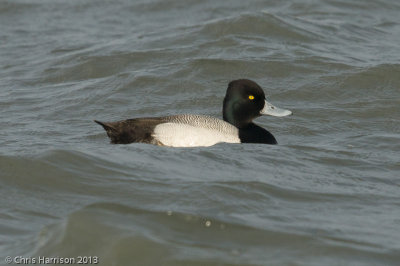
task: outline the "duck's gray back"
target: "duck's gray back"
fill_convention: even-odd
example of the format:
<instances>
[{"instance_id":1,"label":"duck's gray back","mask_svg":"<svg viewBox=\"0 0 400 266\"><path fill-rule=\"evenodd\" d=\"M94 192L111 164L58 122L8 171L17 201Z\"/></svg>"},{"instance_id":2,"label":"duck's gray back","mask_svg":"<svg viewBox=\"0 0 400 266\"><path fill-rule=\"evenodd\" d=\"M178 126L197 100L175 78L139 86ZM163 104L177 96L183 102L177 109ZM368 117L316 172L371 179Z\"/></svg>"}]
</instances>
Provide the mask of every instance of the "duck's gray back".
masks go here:
<instances>
[{"instance_id":1,"label":"duck's gray back","mask_svg":"<svg viewBox=\"0 0 400 266\"><path fill-rule=\"evenodd\" d=\"M153 137L162 144L168 146L180 147L203 146L210 146L220 142L240 143L238 129L234 126L220 119L210 116L186 114L182 115L168 116L163 118L164 122L156 126L154 130Z\"/></svg>"}]
</instances>

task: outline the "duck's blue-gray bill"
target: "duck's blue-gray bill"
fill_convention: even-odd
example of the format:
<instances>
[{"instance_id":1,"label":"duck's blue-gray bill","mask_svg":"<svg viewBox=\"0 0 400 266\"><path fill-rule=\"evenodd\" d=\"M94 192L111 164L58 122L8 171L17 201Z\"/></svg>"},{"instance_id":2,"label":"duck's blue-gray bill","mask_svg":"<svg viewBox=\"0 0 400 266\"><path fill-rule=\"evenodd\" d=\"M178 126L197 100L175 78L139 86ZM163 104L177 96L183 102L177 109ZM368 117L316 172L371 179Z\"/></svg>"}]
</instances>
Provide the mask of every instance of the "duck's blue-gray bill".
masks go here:
<instances>
[{"instance_id":1,"label":"duck's blue-gray bill","mask_svg":"<svg viewBox=\"0 0 400 266\"><path fill-rule=\"evenodd\" d=\"M293 113L289 110L279 108L273 105L266 101L264 107L260 112L261 115L268 115L280 117L291 115Z\"/></svg>"}]
</instances>

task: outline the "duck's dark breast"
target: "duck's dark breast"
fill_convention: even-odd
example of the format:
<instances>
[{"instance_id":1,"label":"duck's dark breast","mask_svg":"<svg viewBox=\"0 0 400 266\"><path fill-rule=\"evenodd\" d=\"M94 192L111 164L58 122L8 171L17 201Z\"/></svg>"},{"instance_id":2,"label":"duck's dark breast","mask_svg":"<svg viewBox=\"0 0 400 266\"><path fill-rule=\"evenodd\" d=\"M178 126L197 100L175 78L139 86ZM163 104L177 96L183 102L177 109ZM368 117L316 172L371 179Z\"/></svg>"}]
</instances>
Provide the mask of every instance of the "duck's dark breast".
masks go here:
<instances>
[{"instance_id":1,"label":"duck's dark breast","mask_svg":"<svg viewBox=\"0 0 400 266\"><path fill-rule=\"evenodd\" d=\"M247 127L239 129L239 137L241 141L241 143L254 143L273 144L277 144L277 142L274 136L267 130L253 123L252 123L247 126Z\"/></svg>"}]
</instances>

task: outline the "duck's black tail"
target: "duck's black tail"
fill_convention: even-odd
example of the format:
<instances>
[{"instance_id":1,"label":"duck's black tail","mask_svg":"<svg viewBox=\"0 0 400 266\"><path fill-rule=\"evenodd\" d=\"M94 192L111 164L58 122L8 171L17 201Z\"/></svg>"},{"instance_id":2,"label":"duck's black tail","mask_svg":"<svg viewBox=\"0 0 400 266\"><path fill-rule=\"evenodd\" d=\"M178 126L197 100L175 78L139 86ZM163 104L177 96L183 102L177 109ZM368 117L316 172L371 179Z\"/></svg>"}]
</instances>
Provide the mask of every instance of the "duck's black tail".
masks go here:
<instances>
[{"instance_id":1,"label":"duck's black tail","mask_svg":"<svg viewBox=\"0 0 400 266\"><path fill-rule=\"evenodd\" d=\"M157 125L164 121L163 118L142 118L138 119L130 119L121 121L111 122L102 122L95 120L93 121L100 125L104 128L108 136L113 144L127 144L135 142L149 143L156 144L160 145L153 137L152 133Z\"/></svg>"},{"instance_id":2,"label":"duck's black tail","mask_svg":"<svg viewBox=\"0 0 400 266\"><path fill-rule=\"evenodd\" d=\"M96 120L93 121L97 123L100 125L107 131L111 130L115 130L112 126L107 123Z\"/></svg>"},{"instance_id":3,"label":"duck's black tail","mask_svg":"<svg viewBox=\"0 0 400 266\"><path fill-rule=\"evenodd\" d=\"M109 123L98 121L99 120L94 120L94 122L95 122L103 127L106 132L108 136L111 140L111 143L119 143L117 142L118 130L111 124L113 123Z\"/></svg>"}]
</instances>

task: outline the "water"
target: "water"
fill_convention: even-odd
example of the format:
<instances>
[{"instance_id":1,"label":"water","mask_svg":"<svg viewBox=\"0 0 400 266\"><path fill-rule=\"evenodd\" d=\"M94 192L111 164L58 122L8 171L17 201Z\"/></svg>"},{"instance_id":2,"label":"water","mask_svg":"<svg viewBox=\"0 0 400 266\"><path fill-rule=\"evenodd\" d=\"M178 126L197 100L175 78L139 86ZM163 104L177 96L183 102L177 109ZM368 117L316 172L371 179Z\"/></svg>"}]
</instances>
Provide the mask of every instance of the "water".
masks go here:
<instances>
[{"instance_id":1,"label":"water","mask_svg":"<svg viewBox=\"0 0 400 266\"><path fill-rule=\"evenodd\" d=\"M8 255L13 259L64 258L97 257L100 265L399 265L400 257L400 63L400 4L395 0L361 1L195 1L65 1L10 1L0 2L0 259L3 264ZM193 113L221 117L222 101L228 81L239 78L249 78L262 85L273 104L294 111L294 116L284 118L260 117L257 123L270 130L280 143L276 146L219 144L208 148L176 149L143 144L110 145L103 129L94 123L93 119L109 121L135 117Z\"/></svg>"}]
</instances>

